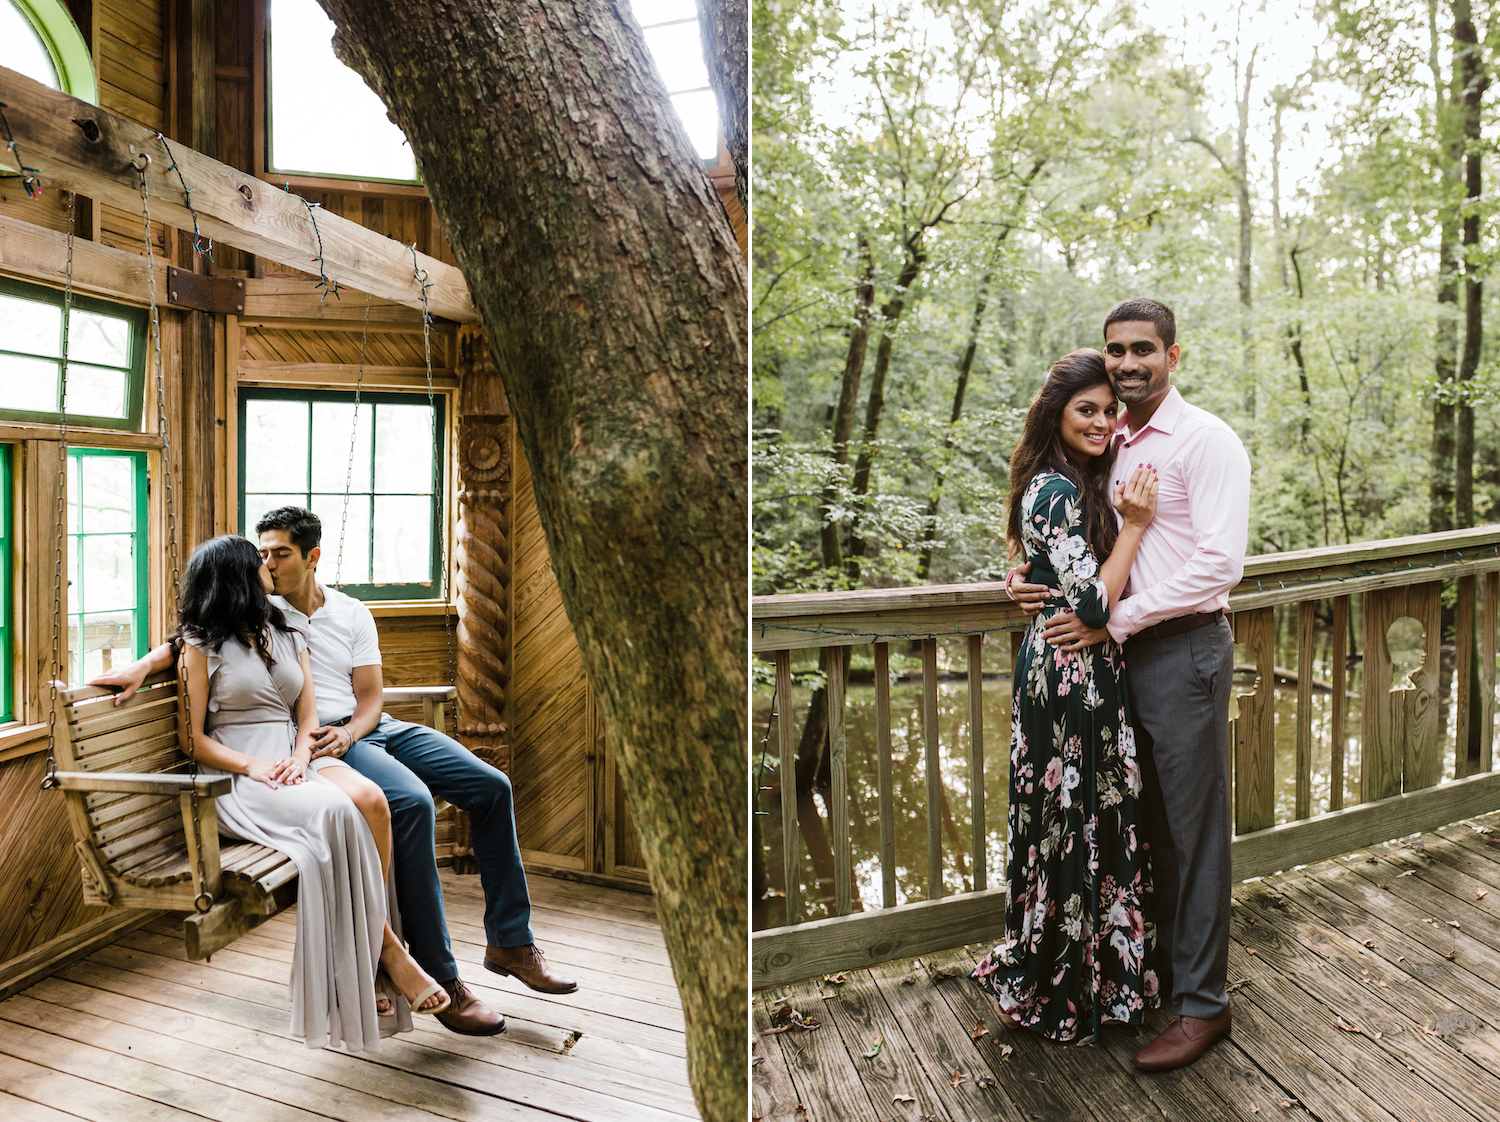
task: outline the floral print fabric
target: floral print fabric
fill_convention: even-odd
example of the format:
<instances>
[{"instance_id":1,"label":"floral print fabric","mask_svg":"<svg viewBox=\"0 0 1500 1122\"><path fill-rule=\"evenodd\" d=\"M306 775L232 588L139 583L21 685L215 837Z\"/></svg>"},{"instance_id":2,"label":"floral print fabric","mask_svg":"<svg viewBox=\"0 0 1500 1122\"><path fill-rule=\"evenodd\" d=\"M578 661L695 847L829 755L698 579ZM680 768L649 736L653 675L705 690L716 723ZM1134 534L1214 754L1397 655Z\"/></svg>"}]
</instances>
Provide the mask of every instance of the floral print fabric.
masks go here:
<instances>
[{"instance_id":1,"label":"floral print fabric","mask_svg":"<svg viewBox=\"0 0 1500 1122\"><path fill-rule=\"evenodd\" d=\"M1108 619L1108 594L1081 522L1081 504L1076 486L1057 472L1040 472L1023 494L1021 528L1026 555L1055 573L1064 596L1032 620L1014 670L1005 937L978 965L971 976L993 997L1001 1013L1053 1040L1067 1041L1092 1030L1096 1006L1099 1020L1140 1024L1144 1009L1159 1004L1155 956L1155 930L1144 922L1143 895L1150 891L1148 852L1139 823L1141 782L1124 683L1121 650L1112 639L1075 653L1057 651L1043 640L1040 629L1056 614L1071 609L1088 626L1101 628Z\"/></svg>"}]
</instances>

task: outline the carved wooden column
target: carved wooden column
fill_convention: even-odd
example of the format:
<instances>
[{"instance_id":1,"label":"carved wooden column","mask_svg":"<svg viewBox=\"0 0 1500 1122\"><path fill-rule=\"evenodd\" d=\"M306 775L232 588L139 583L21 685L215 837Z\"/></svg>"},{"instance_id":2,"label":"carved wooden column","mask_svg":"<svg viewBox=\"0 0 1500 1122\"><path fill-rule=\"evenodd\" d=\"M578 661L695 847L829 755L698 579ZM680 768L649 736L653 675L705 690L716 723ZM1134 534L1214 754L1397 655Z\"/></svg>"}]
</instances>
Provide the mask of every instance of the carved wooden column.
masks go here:
<instances>
[{"instance_id":1,"label":"carved wooden column","mask_svg":"<svg viewBox=\"0 0 1500 1122\"><path fill-rule=\"evenodd\" d=\"M458 525L456 540L458 739L482 758L504 771L510 770L510 748L503 714L510 667L510 538L508 522L512 469L508 401L491 360L482 328L464 326L458 337ZM453 852L455 871L475 872L468 817L460 811L457 815Z\"/></svg>"}]
</instances>

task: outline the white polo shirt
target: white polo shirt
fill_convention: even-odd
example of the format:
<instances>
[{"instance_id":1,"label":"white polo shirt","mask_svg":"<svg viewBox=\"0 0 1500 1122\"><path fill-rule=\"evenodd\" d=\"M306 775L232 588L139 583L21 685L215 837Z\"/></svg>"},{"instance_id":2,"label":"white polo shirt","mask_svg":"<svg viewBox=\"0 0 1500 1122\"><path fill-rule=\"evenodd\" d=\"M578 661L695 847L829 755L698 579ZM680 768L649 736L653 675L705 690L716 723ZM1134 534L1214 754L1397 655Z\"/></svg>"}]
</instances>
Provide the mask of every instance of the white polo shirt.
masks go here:
<instances>
[{"instance_id":1,"label":"white polo shirt","mask_svg":"<svg viewBox=\"0 0 1500 1122\"><path fill-rule=\"evenodd\" d=\"M303 629L309 636L310 665L320 724L326 724L352 716L357 705L352 683L352 670L357 667L382 664L375 621L368 607L356 598L318 584L325 603L309 618L278 595L269 596L270 601L282 610L289 622Z\"/></svg>"}]
</instances>

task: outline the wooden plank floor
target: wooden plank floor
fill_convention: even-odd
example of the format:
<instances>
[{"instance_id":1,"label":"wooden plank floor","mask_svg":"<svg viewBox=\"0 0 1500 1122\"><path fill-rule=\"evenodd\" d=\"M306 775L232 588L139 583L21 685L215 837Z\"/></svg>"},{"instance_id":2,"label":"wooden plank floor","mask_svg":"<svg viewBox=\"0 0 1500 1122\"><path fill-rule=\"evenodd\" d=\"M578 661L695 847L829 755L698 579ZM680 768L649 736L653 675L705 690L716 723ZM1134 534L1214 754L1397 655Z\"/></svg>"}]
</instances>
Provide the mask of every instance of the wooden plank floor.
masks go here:
<instances>
[{"instance_id":1,"label":"wooden plank floor","mask_svg":"<svg viewBox=\"0 0 1500 1122\"><path fill-rule=\"evenodd\" d=\"M964 976L988 947L976 946L755 995L754 1116L769 1122L885 1122L889 1120L1053 1119L1083 1122L1318 1119L1322 1122L1407 1122L1411 1120L1500 1120L1500 818L1496 814L1235 887L1229 968L1234 1004L1234 1034L1183 1071L1149 1077L1134 1070L1131 1057L1166 1023L1168 1013L1154 1012L1146 1029L1105 1027L1101 1045L1060 1045L1000 1023L987 997ZM770 1033L772 1012L786 1003L820 1028Z\"/></svg>"},{"instance_id":2,"label":"wooden plank floor","mask_svg":"<svg viewBox=\"0 0 1500 1122\"><path fill-rule=\"evenodd\" d=\"M459 1036L420 1016L415 1032L385 1041L381 1054L367 1057L306 1048L288 1036L287 980L295 936L294 913L278 916L202 964L185 961L179 920L167 919L139 930L0 1004L0 1117L11 1120L126 1122L209 1118L235 1122L293 1122L297 1120L513 1120L517 1122L677 1122L698 1118L688 1086L682 1011L650 897L541 877L531 877L536 938L552 962L580 980L581 990L567 997L548 998L483 969L483 900L477 877L456 877L444 870L449 922L461 974L483 1001L507 1015L508 1032L488 1040Z\"/></svg>"}]
</instances>

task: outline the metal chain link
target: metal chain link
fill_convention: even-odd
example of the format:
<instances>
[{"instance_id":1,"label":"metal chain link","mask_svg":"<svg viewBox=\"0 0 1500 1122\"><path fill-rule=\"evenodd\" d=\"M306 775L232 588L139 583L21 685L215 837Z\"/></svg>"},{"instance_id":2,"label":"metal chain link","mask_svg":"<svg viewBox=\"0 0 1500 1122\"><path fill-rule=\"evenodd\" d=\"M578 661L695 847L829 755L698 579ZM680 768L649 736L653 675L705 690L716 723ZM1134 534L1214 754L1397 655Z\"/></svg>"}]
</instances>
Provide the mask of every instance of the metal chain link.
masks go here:
<instances>
[{"instance_id":1,"label":"metal chain link","mask_svg":"<svg viewBox=\"0 0 1500 1122\"><path fill-rule=\"evenodd\" d=\"M76 224L76 193L68 192L68 219L59 393L61 406L59 432L59 454L56 504L58 523L58 535L54 561L54 594L52 620L51 672L49 676L48 744L45 774L40 785L42 790L56 789L56 727L58 683L61 672L61 613L64 560L67 538L67 384L70 348L70 331L74 281L73 271Z\"/></svg>"},{"instance_id":2,"label":"metal chain link","mask_svg":"<svg viewBox=\"0 0 1500 1122\"><path fill-rule=\"evenodd\" d=\"M344 548L352 487L352 470L357 441L357 426L361 401L362 384L367 352L368 325L372 296L367 292L359 354L359 366L356 384L353 419L351 423L351 437L346 476L346 486L336 565L341 584L351 583L345 577L343 566L344 560Z\"/></svg>"},{"instance_id":3,"label":"metal chain link","mask_svg":"<svg viewBox=\"0 0 1500 1122\"><path fill-rule=\"evenodd\" d=\"M139 181L147 262L150 326L158 427L161 444L162 473L165 495L168 553L171 571L170 592L171 619L177 618L180 576L178 538L170 443L166 414L160 323L154 263L154 254L146 172L152 162L149 154L141 153L135 168ZM195 882L200 890L194 900L194 908L202 914L212 909L213 898L206 888L207 876L204 864L198 789L195 781L190 790L190 805L196 866ZM178 688L183 704L189 776L196 780L199 773L194 743L190 693L184 663Z\"/></svg>"}]
</instances>

